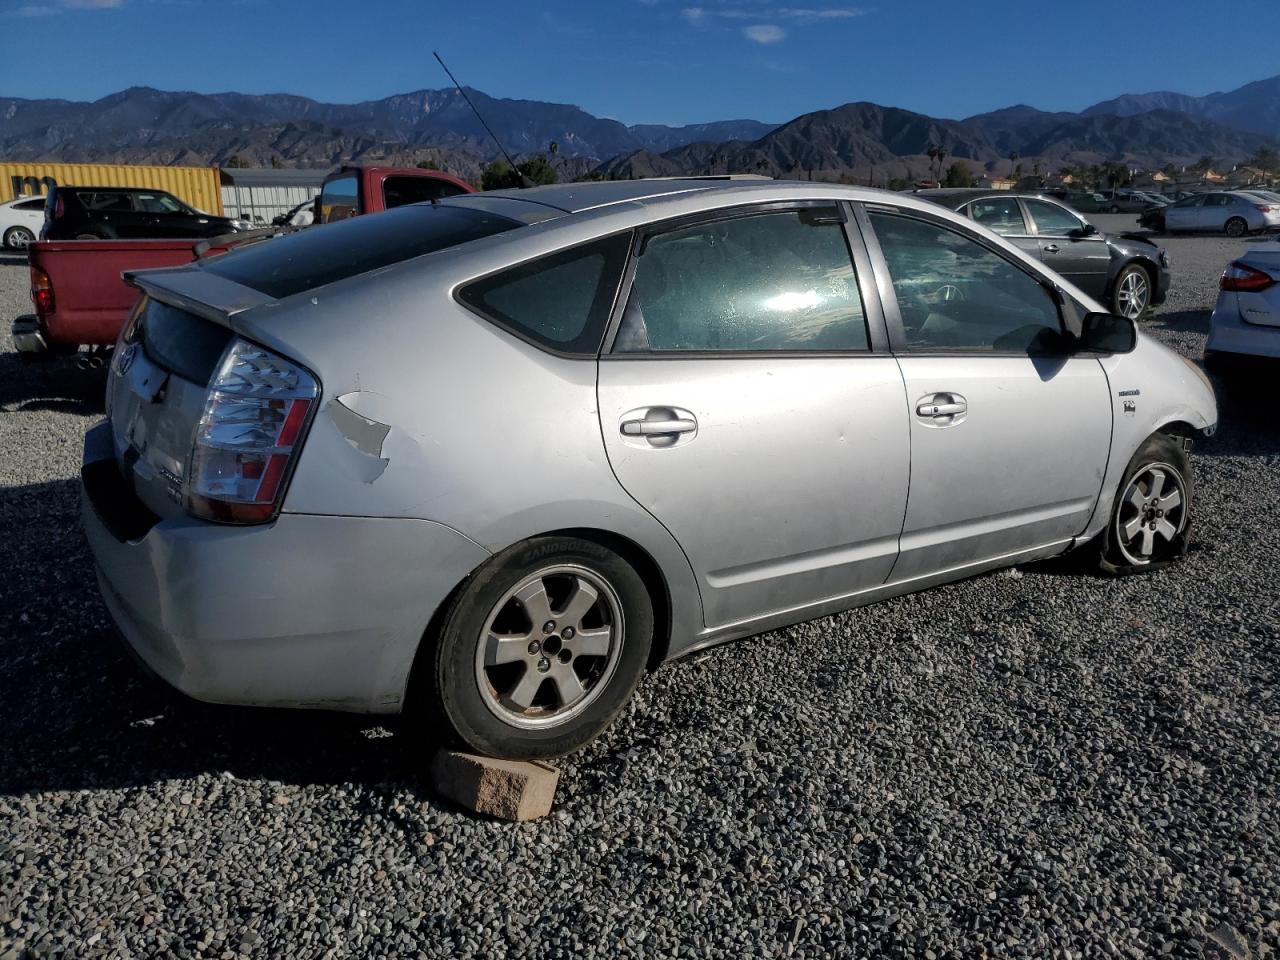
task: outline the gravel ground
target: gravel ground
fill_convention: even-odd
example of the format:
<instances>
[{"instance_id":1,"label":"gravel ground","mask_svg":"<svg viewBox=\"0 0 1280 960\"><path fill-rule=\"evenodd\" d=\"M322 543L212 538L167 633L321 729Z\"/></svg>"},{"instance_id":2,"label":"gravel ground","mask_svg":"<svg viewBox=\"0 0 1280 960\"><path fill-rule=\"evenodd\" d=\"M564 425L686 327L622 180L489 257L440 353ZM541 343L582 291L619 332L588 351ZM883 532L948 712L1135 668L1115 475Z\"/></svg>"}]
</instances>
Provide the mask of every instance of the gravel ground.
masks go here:
<instances>
[{"instance_id":1,"label":"gravel ground","mask_svg":"<svg viewBox=\"0 0 1280 960\"><path fill-rule=\"evenodd\" d=\"M77 524L75 482L81 434L99 414L101 378L21 366L7 341L7 319L27 308L25 268L10 257L0 263L0 452L0 591L0 958L29 956L624 957L1138 957L1266 956L1280 949L1280 712L1277 595L1280 431L1239 400L1226 404L1220 434L1197 447L1198 519L1187 561L1154 576L1099 580L1058 561L987 576L754 638L663 668L645 681L618 726L564 764L556 812L545 821L520 826L480 820L434 798L420 776L428 747L403 730L363 718L221 708L194 703L143 676L112 638ZM1191 357L1200 356L1218 271L1247 241L1168 239L1177 286L1147 328ZM1104 230L1132 222L1098 216Z\"/></svg>"}]
</instances>

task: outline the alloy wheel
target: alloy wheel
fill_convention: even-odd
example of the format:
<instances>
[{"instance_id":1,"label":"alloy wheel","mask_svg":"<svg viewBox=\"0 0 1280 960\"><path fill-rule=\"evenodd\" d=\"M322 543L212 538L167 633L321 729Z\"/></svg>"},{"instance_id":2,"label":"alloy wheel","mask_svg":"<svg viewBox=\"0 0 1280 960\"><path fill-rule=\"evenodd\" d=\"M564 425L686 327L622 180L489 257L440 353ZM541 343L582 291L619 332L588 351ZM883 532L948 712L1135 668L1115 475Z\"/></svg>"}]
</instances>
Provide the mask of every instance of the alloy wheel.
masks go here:
<instances>
[{"instance_id":1,"label":"alloy wheel","mask_svg":"<svg viewBox=\"0 0 1280 960\"><path fill-rule=\"evenodd\" d=\"M1128 318L1136 320L1140 318L1147 308L1150 297L1150 285L1145 273L1140 269L1129 271L1121 280L1116 291L1116 301L1119 313Z\"/></svg>"},{"instance_id":2,"label":"alloy wheel","mask_svg":"<svg viewBox=\"0 0 1280 960\"><path fill-rule=\"evenodd\" d=\"M1232 217L1225 225L1225 231L1228 236L1235 238L1242 236L1247 231L1247 225L1244 220L1237 217Z\"/></svg>"},{"instance_id":3,"label":"alloy wheel","mask_svg":"<svg viewBox=\"0 0 1280 960\"><path fill-rule=\"evenodd\" d=\"M1134 475L1126 487L1115 515L1115 541L1126 560L1137 566L1148 565L1186 529L1188 504L1183 476L1168 463L1153 463L1144 466Z\"/></svg>"},{"instance_id":4,"label":"alloy wheel","mask_svg":"<svg viewBox=\"0 0 1280 960\"><path fill-rule=\"evenodd\" d=\"M477 645L474 675L485 705L497 718L516 727L531 728L557 725L582 712L603 691L617 666L623 643L622 607L617 592L605 579L587 568L574 565L559 565L541 569L518 582L492 607Z\"/></svg>"},{"instance_id":5,"label":"alloy wheel","mask_svg":"<svg viewBox=\"0 0 1280 960\"><path fill-rule=\"evenodd\" d=\"M25 250L30 244L34 242L35 238L32 232L22 227L16 227L9 232L8 238L8 245L14 249L19 250Z\"/></svg>"}]
</instances>

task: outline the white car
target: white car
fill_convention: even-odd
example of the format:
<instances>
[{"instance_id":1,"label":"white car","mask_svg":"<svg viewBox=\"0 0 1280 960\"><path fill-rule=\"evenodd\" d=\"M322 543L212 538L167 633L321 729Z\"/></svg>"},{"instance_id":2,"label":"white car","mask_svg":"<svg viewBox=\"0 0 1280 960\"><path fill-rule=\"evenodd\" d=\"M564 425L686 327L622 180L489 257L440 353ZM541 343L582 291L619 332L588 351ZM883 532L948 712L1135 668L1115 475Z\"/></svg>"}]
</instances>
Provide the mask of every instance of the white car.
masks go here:
<instances>
[{"instance_id":1,"label":"white car","mask_svg":"<svg viewBox=\"0 0 1280 960\"><path fill-rule=\"evenodd\" d=\"M38 237L45 220L45 197L22 197L0 204L0 235L5 249L23 250Z\"/></svg>"},{"instance_id":2,"label":"white car","mask_svg":"<svg viewBox=\"0 0 1280 960\"><path fill-rule=\"evenodd\" d=\"M1162 210L1163 228L1168 231L1202 231L1223 232L1232 237L1239 237L1249 233L1280 228L1280 205L1270 203L1244 192L1232 191L1200 194L1187 197Z\"/></svg>"},{"instance_id":3,"label":"white car","mask_svg":"<svg viewBox=\"0 0 1280 960\"><path fill-rule=\"evenodd\" d=\"M1205 348L1206 362L1219 362L1229 356L1242 355L1280 359L1280 241L1257 245L1227 267L1222 276L1219 297L1210 321L1210 333Z\"/></svg>"}]
</instances>

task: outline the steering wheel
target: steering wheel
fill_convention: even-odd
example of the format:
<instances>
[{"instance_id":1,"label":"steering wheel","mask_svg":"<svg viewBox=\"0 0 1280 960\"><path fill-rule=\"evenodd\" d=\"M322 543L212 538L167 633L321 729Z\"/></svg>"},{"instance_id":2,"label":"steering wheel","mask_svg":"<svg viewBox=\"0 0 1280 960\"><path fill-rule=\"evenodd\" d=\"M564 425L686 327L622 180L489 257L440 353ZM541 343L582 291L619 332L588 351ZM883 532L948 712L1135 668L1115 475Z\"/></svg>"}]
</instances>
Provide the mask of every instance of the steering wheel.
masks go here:
<instances>
[{"instance_id":1,"label":"steering wheel","mask_svg":"<svg viewBox=\"0 0 1280 960\"><path fill-rule=\"evenodd\" d=\"M951 283L946 283L934 289L928 296L929 299L938 300L945 302L963 302L966 298L962 289L956 285Z\"/></svg>"}]
</instances>

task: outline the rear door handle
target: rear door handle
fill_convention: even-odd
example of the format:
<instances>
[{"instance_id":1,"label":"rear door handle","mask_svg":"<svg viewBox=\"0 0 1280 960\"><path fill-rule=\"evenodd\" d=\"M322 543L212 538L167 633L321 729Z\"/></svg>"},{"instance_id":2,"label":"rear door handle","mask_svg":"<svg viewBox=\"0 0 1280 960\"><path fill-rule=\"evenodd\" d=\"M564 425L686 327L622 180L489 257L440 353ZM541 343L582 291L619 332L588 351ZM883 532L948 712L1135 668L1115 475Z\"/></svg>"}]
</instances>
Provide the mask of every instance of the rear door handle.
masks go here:
<instances>
[{"instance_id":1,"label":"rear door handle","mask_svg":"<svg viewBox=\"0 0 1280 960\"><path fill-rule=\"evenodd\" d=\"M697 427L696 421L689 419L678 418L661 420L632 420L624 421L621 425L621 432L627 436L661 436L693 432Z\"/></svg>"},{"instance_id":2,"label":"rear door handle","mask_svg":"<svg viewBox=\"0 0 1280 960\"><path fill-rule=\"evenodd\" d=\"M1055 253L1059 252L1059 246L1055 244L1048 244L1043 247L1044 252L1049 253Z\"/></svg>"}]
</instances>

